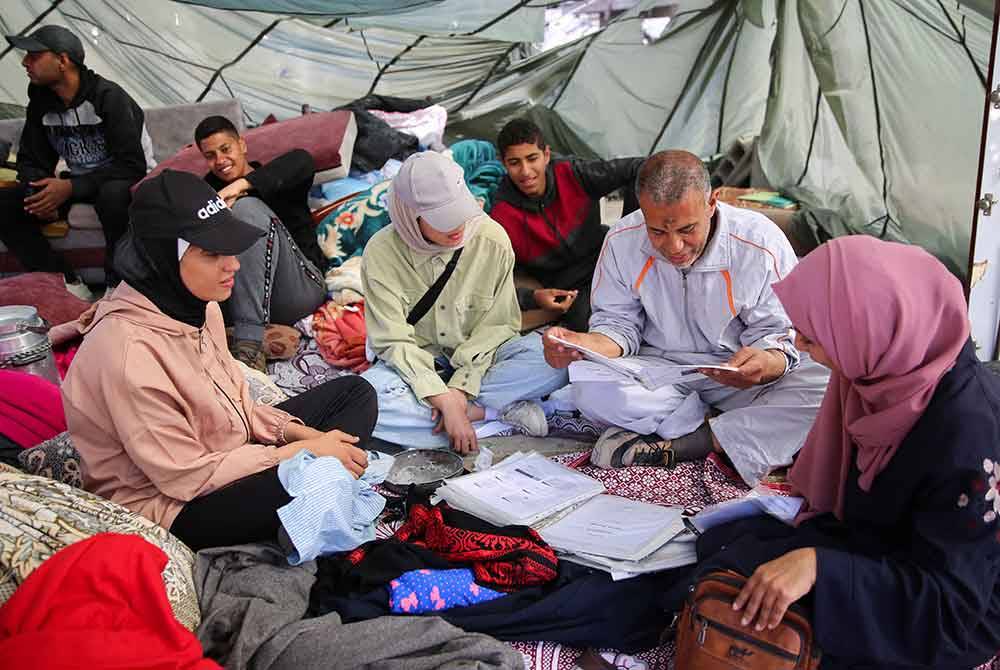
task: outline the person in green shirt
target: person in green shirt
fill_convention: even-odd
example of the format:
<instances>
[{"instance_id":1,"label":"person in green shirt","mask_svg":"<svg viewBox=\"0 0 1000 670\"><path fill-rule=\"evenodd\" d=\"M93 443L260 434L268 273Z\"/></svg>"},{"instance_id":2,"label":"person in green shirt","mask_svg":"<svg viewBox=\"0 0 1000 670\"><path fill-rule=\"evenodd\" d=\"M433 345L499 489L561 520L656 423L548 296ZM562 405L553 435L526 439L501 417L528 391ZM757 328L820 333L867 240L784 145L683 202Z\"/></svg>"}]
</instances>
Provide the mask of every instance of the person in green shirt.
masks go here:
<instances>
[{"instance_id":1,"label":"person in green shirt","mask_svg":"<svg viewBox=\"0 0 1000 670\"><path fill-rule=\"evenodd\" d=\"M379 415L374 436L406 447L429 448L452 446L459 454L477 450L476 421L502 420L535 437L547 434L546 405L539 400L568 383L567 372L546 365L540 334L519 335L521 317L513 281L514 252L504 229L484 213L465 185L461 167L441 154L429 151L408 157L394 179L388 196L391 224L374 235L365 248L362 265L362 281L366 302L367 345L375 364L363 375L378 391ZM429 291L450 265L452 269L438 296L422 315L415 309Z\"/></svg>"}]
</instances>

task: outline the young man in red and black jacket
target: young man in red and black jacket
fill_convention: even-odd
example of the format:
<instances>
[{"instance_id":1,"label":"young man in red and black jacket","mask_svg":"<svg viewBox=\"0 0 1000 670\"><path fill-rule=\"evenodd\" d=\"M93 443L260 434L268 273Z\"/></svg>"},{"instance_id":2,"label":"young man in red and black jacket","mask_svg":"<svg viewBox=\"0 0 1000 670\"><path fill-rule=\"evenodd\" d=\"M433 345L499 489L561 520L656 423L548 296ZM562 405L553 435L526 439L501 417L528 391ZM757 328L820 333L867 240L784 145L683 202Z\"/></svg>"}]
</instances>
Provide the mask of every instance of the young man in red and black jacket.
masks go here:
<instances>
[{"instance_id":1,"label":"young man in red and black jacket","mask_svg":"<svg viewBox=\"0 0 1000 670\"><path fill-rule=\"evenodd\" d=\"M607 161L552 158L551 153L537 125L526 119L515 119L504 126L497 139L500 156L508 172L499 186L490 216L505 228L514 248L517 270L537 280L543 286L538 289L518 288L518 299L521 310L546 309L570 329L579 328L586 330L590 314L590 285L607 229L601 222L600 198L626 186L624 215L637 208L632 186L644 158L626 158Z\"/></svg>"}]
</instances>

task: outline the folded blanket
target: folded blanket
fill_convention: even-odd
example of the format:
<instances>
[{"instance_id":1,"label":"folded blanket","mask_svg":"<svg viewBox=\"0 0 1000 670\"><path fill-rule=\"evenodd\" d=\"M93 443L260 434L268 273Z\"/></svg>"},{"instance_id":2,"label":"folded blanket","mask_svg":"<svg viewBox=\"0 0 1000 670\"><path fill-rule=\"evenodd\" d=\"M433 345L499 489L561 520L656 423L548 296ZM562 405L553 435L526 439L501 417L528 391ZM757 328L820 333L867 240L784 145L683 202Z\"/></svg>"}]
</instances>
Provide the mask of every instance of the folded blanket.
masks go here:
<instances>
[{"instance_id":1,"label":"folded blanket","mask_svg":"<svg viewBox=\"0 0 1000 670\"><path fill-rule=\"evenodd\" d=\"M9 370L0 370L0 434L24 448L32 447L66 430L66 424L59 387L44 378L24 372Z\"/></svg>"},{"instance_id":2,"label":"folded blanket","mask_svg":"<svg viewBox=\"0 0 1000 670\"><path fill-rule=\"evenodd\" d=\"M327 362L336 367L360 373L368 369L370 364L365 355L365 347L366 331L364 315L364 303L360 302L353 305L343 306L329 300L314 313L313 324L313 331L320 353Z\"/></svg>"}]
</instances>

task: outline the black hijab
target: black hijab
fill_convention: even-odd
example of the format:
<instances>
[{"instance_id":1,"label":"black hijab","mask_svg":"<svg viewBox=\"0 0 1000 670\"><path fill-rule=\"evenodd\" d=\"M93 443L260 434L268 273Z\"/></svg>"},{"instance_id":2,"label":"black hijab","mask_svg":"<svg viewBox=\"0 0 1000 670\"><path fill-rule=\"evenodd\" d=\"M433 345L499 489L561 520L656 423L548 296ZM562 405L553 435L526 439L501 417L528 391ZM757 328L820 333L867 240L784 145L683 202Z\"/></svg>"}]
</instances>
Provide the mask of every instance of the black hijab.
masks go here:
<instances>
[{"instance_id":1,"label":"black hijab","mask_svg":"<svg viewBox=\"0 0 1000 670\"><path fill-rule=\"evenodd\" d=\"M150 300L167 316L200 329L205 321L207 302L193 295L184 284L180 276L180 262L178 258L178 237L166 238L143 238L136 235L134 225L130 225L129 229L116 246L114 254L114 268L126 282Z\"/></svg>"},{"instance_id":2,"label":"black hijab","mask_svg":"<svg viewBox=\"0 0 1000 670\"><path fill-rule=\"evenodd\" d=\"M166 315L176 320L198 328L204 326L207 303L191 293L181 280L177 241L182 239L205 250L224 255L236 255L248 249L265 232L237 218L214 189L197 176L169 169L144 181L136 191L129 210L130 220L129 229L118 243L114 252L114 266L119 275L131 286L148 298Z\"/></svg>"}]
</instances>

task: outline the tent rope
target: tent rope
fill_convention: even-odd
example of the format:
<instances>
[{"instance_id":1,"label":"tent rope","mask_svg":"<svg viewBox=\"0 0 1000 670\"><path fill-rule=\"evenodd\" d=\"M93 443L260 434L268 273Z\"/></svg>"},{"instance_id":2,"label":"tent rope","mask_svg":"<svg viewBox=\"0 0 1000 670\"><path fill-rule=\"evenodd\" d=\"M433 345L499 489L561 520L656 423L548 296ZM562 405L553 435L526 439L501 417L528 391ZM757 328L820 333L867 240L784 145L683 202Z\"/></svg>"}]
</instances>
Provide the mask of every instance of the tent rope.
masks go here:
<instances>
[{"instance_id":1,"label":"tent rope","mask_svg":"<svg viewBox=\"0 0 1000 670\"><path fill-rule=\"evenodd\" d=\"M958 37L959 42L963 48L982 84L984 91L988 88L985 74L979 66L970 50L968 45L964 28L965 18L964 13L962 17L962 23L963 27L961 31L955 23L950 14L942 2L938 0L939 6Z\"/></svg>"},{"instance_id":2,"label":"tent rope","mask_svg":"<svg viewBox=\"0 0 1000 670\"><path fill-rule=\"evenodd\" d=\"M372 95L384 74L404 56L421 43L427 36L425 35L419 35L415 41L410 44L394 56L390 61L380 68L369 89L368 95Z\"/></svg>"},{"instance_id":3,"label":"tent rope","mask_svg":"<svg viewBox=\"0 0 1000 670\"><path fill-rule=\"evenodd\" d=\"M453 114L457 113L471 102L488 83L492 78L500 66L519 45L515 42L498 58L495 61L488 73L483 77L469 96L449 113Z\"/></svg>"},{"instance_id":4,"label":"tent rope","mask_svg":"<svg viewBox=\"0 0 1000 670\"><path fill-rule=\"evenodd\" d=\"M740 21L738 24L732 47L724 81L721 95L718 126L717 133L717 153L722 153L722 137L724 126L727 97L732 70L744 22Z\"/></svg>"},{"instance_id":5,"label":"tent rope","mask_svg":"<svg viewBox=\"0 0 1000 670\"><path fill-rule=\"evenodd\" d=\"M800 186L806 175L810 164L816 138L820 113L822 98L822 88L817 85L817 90L816 103L814 113L814 117L809 145L802 172L796 181L794 186Z\"/></svg>"},{"instance_id":6,"label":"tent rope","mask_svg":"<svg viewBox=\"0 0 1000 670\"><path fill-rule=\"evenodd\" d=\"M701 46L678 96L665 120L650 147L648 153L652 154L655 150L685 98L694 81L700 65L704 62L705 56L709 49L716 45L720 39L722 33L735 14L735 5L731 5L722 9L718 18ZM710 16L723 3L716 3L702 11L701 15L694 19L688 24L700 21ZM677 33L671 33L668 37L672 36Z\"/></svg>"},{"instance_id":7,"label":"tent rope","mask_svg":"<svg viewBox=\"0 0 1000 670\"><path fill-rule=\"evenodd\" d=\"M888 176L886 166L885 152L883 140L881 112L878 93L877 80L872 53L870 34L865 11L865 0L858 0L860 14L865 40L871 78L872 94L876 126L876 138L878 143L880 163L882 175L882 198L885 214L871 223L884 219L884 223L879 237L884 239L890 223L898 223L891 217L888 199Z\"/></svg>"},{"instance_id":8,"label":"tent rope","mask_svg":"<svg viewBox=\"0 0 1000 670\"><path fill-rule=\"evenodd\" d=\"M219 77L224 69L236 64L241 60L269 33L285 19L276 19L260 33L232 60L216 69L202 93L196 98L196 102L202 102L206 96L211 90L215 82Z\"/></svg>"}]
</instances>

